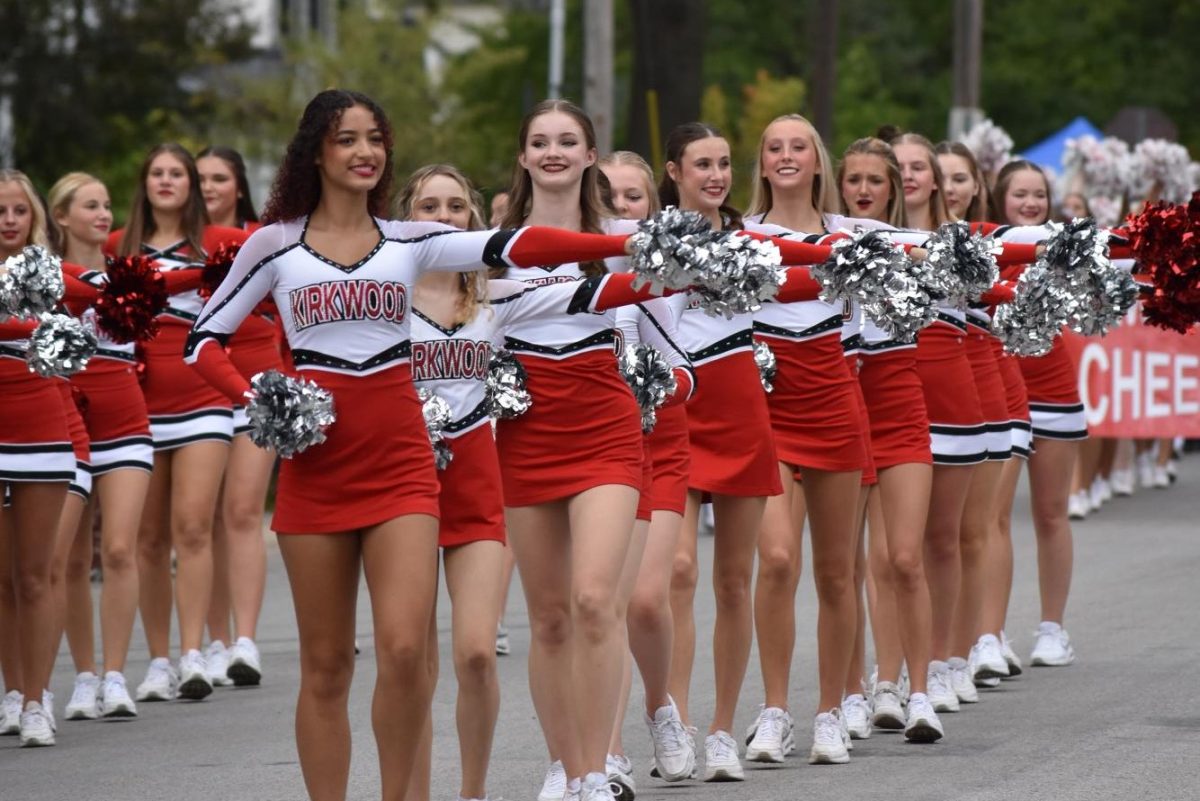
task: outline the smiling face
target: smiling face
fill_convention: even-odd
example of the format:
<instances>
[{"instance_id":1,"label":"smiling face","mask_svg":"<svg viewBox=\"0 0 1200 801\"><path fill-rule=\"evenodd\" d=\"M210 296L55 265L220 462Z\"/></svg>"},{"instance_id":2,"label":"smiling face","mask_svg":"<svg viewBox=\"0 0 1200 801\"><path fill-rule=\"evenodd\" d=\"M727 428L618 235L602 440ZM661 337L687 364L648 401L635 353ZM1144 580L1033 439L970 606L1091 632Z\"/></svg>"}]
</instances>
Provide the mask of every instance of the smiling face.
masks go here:
<instances>
[{"instance_id":1,"label":"smiling face","mask_svg":"<svg viewBox=\"0 0 1200 801\"><path fill-rule=\"evenodd\" d=\"M1049 213L1049 194L1045 177L1040 173L1031 169L1022 169L1013 173L1007 187L1003 201L1006 219L1013 225L1041 225L1047 221Z\"/></svg>"},{"instance_id":2,"label":"smiling face","mask_svg":"<svg viewBox=\"0 0 1200 801\"><path fill-rule=\"evenodd\" d=\"M807 124L798 120L782 120L771 123L764 132L760 161L761 178L766 179L775 193L808 190L819 171L819 161L811 130Z\"/></svg>"},{"instance_id":3,"label":"smiling face","mask_svg":"<svg viewBox=\"0 0 1200 801\"><path fill-rule=\"evenodd\" d=\"M101 246L106 242L113 220L109 195L104 184L96 181L82 185L74 194L65 212L56 215L55 220L66 233L69 241L79 243L89 248Z\"/></svg>"},{"instance_id":4,"label":"smiling face","mask_svg":"<svg viewBox=\"0 0 1200 801\"><path fill-rule=\"evenodd\" d=\"M29 243L33 220L33 212L32 203L23 186L15 181L0 182L0 259L6 258L18 252Z\"/></svg>"},{"instance_id":5,"label":"smiling face","mask_svg":"<svg viewBox=\"0 0 1200 801\"><path fill-rule=\"evenodd\" d=\"M387 158L385 137L373 113L363 106L353 105L344 110L339 121L332 128L323 141L316 164L321 177L323 191L327 188L354 193L368 193L379 183Z\"/></svg>"},{"instance_id":6,"label":"smiling face","mask_svg":"<svg viewBox=\"0 0 1200 801\"><path fill-rule=\"evenodd\" d=\"M953 217L960 220L965 219L972 200L980 192L980 187L973 174L970 164L967 159L954 153L944 153L937 156L943 175L943 192L949 210Z\"/></svg>"},{"instance_id":7,"label":"smiling face","mask_svg":"<svg viewBox=\"0 0 1200 801\"><path fill-rule=\"evenodd\" d=\"M602 169L610 184L613 205L619 217L626 219L645 219L650 216L651 204L651 187L647 187L646 174L634 165L616 163L602 165Z\"/></svg>"},{"instance_id":8,"label":"smiling face","mask_svg":"<svg viewBox=\"0 0 1200 801\"><path fill-rule=\"evenodd\" d=\"M411 219L417 221L434 221L465 230L471 226L471 206L467 191L459 182L446 175L435 174L428 177L414 194L410 215Z\"/></svg>"},{"instance_id":9,"label":"smiling face","mask_svg":"<svg viewBox=\"0 0 1200 801\"><path fill-rule=\"evenodd\" d=\"M725 202L728 196L732 179L731 157L729 143L722 137L710 136L689 143L683 150L678 162L668 162L666 166L668 173L677 185L681 208L698 211L707 215L715 214Z\"/></svg>"},{"instance_id":10,"label":"smiling face","mask_svg":"<svg viewBox=\"0 0 1200 801\"><path fill-rule=\"evenodd\" d=\"M198 159L196 164L200 177L200 187L209 217L214 224L236 226L237 217L236 212L238 200L241 196L234 167L220 157L211 155Z\"/></svg>"},{"instance_id":11,"label":"smiling face","mask_svg":"<svg viewBox=\"0 0 1200 801\"><path fill-rule=\"evenodd\" d=\"M527 170L535 188L554 191L559 191L580 185L585 170L597 161L596 149L589 146L582 126L570 115L561 111L549 111L530 120L524 146L518 157L519 164Z\"/></svg>"},{"instance_id":12,"label":"smiling face","mask_svg":"<svg viewBox=\"0 0 1200 801\"><path fill-rule=\"evenodd\" d=\"M191 188L187 167L178 157L169 152L163 152L154 157L148 168L145 185L146 195L150 205L156 211L167 213L177 213L182 211L188 201Z\"/></svg>"},{"instance_id":13,"label":"smiling face","mask_svg":"<svg viewBox=\"0 0 1200 801\"><path fill-rule=\"evenodd\" d=\"M911 211L927 209L933 194L937 190L934 172L930 163L929 151L923 146L911 143L900 143L895 145L893 149L900 167L906 207Z\"/></svg>"},{"instance_id":14,"label":"smiling face","mask_svg":"<svg viewBox=\"0 0 1200 801\"><path fill-rule=\"evenodd\" d=\"M891 197L891 182L889 178L887 162L881 157L873 154L852 154L845 157L840 191L851 217L877 220L883 222L888 222L888 204Z\"/></svg>"}]
</instances>

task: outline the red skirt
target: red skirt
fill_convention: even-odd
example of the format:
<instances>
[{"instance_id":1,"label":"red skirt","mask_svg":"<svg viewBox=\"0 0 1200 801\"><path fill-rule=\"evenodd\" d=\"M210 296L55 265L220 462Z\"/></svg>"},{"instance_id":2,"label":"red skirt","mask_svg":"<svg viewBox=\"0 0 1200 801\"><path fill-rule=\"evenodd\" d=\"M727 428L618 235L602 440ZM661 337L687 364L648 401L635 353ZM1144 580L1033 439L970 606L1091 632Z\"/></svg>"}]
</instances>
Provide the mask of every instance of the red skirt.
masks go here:
<instances>
[{"instance_id":1,"label":"red skirt","mask_svg":"<svg viewBox=\"0 0 1200 801\"><path fill-rule=\"evenodd\" d=\"M42 378L30 372L23 359L0 357L0 481L15 482L70 482L75 479L76 461L61 392L55 380Z\"/></svg>"},{"instance_id":2,"label":"red skirt","mask_svg":"<svg viewBox=\"0 0 1200 801\"><path fill-rule=\"evenodd\" d=\"M847 366L839 335L836 330L831 335L800 341L771 337L755 337L768 343L775 355L777 368L773 391L766 396L777 461L793 466L829 471L852 471L862 469L866 459L863 437L854 390L856 382Z\"/></svg>"},{"instance_id":3,"label":"red skirt","mask_svg":"<svg viewBox=\"0 0 1200 801\"><path fill-rule=\"evenodd\" d=\"M1001 461L1012 457L1012 439L1006 389L999 365L991 345L996 340L990 334L973 331L968 333L966 346L967 356L971 366L986 427L987 459Z\"/></svg>"},{"instance_id":4,"label":"red skirt","mask_svg":"<svg viewBox=\"0 0 1200 801\"><path fill-rule=\"evenodd\" d=\"M649 435L643 435L643 466L642 485L640 490L639 501L635 520L650 521L653 510L653 505L651 492L654 478L653 458Z\"/></svg>"},{"instance_id":5,"label":"red skirt","mask_svg":"<svg viewBox=\"0 0 1200 801\"><path fill-rule=\"evenodd\" d=\"M1003 352L1003 344L998 339L992 338L991 346L999 365L1006 392L1006 401L1009 418L1013 454L1028 459L1032 442L1032 428L1027 394L1020 366L1016 358Z\"/></svg>"},{"instance_id":6,"label":"red skirt","mask_svg":"<svg viewBox=\"0 0 1200 801\"><path fill-rule=\"evenodd\" d=\"M439 484L420 402L414 388L408 363L365 376L310 370L302 375L333 393L336 421L326 430L327 440L281 462L278 481L273 529L280 534L315 534L345 532L365 528L408 514L439 515Z\"/></svg>"},{"instance_id":7,"label":"red skirt","mask_svg":"<svg viewBox=\"0 0 1200 801\"><path fill-rule=\"evenodd\" d=\"M151 471L153 467L153 448L146 404L134 363L96 357L85 370L71 377L70 383L82 393L87 403L82 417L89 437L91 470L93 476L99 476L117 469L137 469Z\"/></svg>"},{"instance_id":8,"label":"red skirt","mask_svg":"<svg viewBox=\"0 0 1200 801\"><path fill-rule=\"evenodd\" d=\"M505 504L509 507L531 506L568 498L594 487L616 484L642 489L643 451L640 412L629 388L618 373L615 356L611 350L593 350L560 360L522 354L518 357L528 373L527 387L533 400L529 409L517 419L498 421L497 438Z\"/></svg>"},{"instance_id":9,"label":"red skirt","mask_svg":"<svg viewBox=\"0 0 1200 801\"><path fill-rule=\"evenodd\" d=\"M948 466L976 464L987 459L986 426L971 367L966 354L965 333L946 323L936 323L920 332L917 350L917 370L921 380L929 422L932 455L934 464Z\"/></svg>"},{"instance_id":10,"label":"red skirt","mask_svg":"<svg viewBox=\"0 0 1200 801\"><path fill-rule=\"evenodd\" d=\"M685 512L690 471L690 450L688 428L688 415L686 407L682 404L659 410L656 426L649 437L650 441L654 476L650 491L652 511L670 511L681 515Z\"/></svg>"},{"instance_id":11,"label":"red skirt","mask_svg":"<svg viewBox=\"0 0 1200 801\"><path fill-rule=\"evenodd\" d=\"M67 379L55 379L61 397L62 407L66 417L75 463L74 479L69 484L68 491L87 501L90 497L92 486L92 475L90 469L90 458L88 433L76 401L72 386Z\"/></svg>"},{"instance_id":12,"label":"red skirt","mask_svg":"<svg viewBox=\"0 0 1200 801\"><path fill-rule=\"evenodd\" d=\"M1061 336L1055 340L1050 352L1040 357L1025 357L1018 359L1026 386L1033 434L1035 438L1078 440L1087 438L1086 419L1078 388L1077 367L1067 351Z\"/></svg>"},{"instance_id":13,"label":"red skirt","mask_svg":"<svg viewBox=\"0 0 1200 801\"><path fill-rule=\"evenodd\" d=\"M163 323L156 337L144 346L145 371L143 389L155 451L169 450L204 441L230 442L232 438L232 408L228 398L205 381L197 371L183 361L183 348L189 328L176 323Z\"/></svg>"},{"instance_id":14,"label":"red skirt","mask_svg":"<svg viewBox=\"0 0 1200 801\"><path fill-rule=\"evenodd\" d=\"M447 439L453 458L445 470L439 471L440 489L438 498L440 511L439 545L445 549L480 541L506 542L500 469L494 435L490 423L485 423L463 434Z\"/></svg>"},{"instance_id":15,"label":"red skirt","mask_svg":"<svg viewBox=\"0 0 1200 801\"><path fill-rule=\"evenodd\" d=\"M920 376L917 371L915 352L911 347L874 352L864 350L860 355L859 378L869 418L871 452L876 470L911 463L932 464L929 422Z\"/></svg>"},{"instance_id":16,"label":"red skirt","mask_svg":"<svg viewBox=\"0 0 1200 801\"><path fill-rule=\"evenodd\" d=\"M859 379L859 353L856 349L845 356L845 362L853 380L853 388L858 415L858 423L864 445L863 452L862 477L861 482L862 486L871 486L878 483L878 479L872 451L870 444L870 422L865 400Z\"/></svg>"},{"instance_id":17,"label":"red skirt","mask_svg":"<svg viewBox=\"0 0 1200 801\"><path fill-rule=\"evenodd\" d=\"M782 490L766 398L751 349L735 352L697 367L697 391L687 405L691 464L689 488L706 493L748 497L763 497L781 494Z\"/></svg>"}]
</instances>

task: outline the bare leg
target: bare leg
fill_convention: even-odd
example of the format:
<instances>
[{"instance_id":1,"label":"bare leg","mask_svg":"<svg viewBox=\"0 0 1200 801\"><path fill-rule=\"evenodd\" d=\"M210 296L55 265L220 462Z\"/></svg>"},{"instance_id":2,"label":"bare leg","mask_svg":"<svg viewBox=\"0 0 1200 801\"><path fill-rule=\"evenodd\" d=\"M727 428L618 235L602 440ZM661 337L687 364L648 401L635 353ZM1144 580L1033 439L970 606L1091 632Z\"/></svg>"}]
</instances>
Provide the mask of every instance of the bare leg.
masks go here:
<instances>
[{"instance_id":1,"label":"bare leg","mask_svg":"<svg viewBox=\"0 0 1200 801\"><path fill-rule=\"evenodd\" d=\"M1014 457L1003 464L1000 482L997 493L997 514L990 538L985 563L985 592L981 614L981 631L998 635L1004 629L1013 579L1013 550L1011 536L1011 515L1016 490L1024 463L1023 459Z\"/></svg>"},{"instance_id":2,"label":"bare leg","mask_svg":"<svg viewBox=\"0 0 1200 801\"><path fill-rule=\"evenodd\" d=\"M1029 461L1029 477L1035 529L1038 545L1039 584L1041 593L1041 620L1062 623L1070 585L1073 562L1072 534L1067 514L1068 479L1077 455L1078 442L1038 438L1035 442L1037 448Z\"/></svg>"},{"instance_id":3,"label":"bare leg","mask_svg":"<svg viewBox=\"0 0 1200 801\"><path fill-rule=\"evenodd\" d=\"M630 646L628 624L628 609L636 584L646 545L649 521L635 520L631 539L618 583L618 615L623 624L620 628L620 634L623 644L622 674L613 727L607 750L608 754L617 755L625 755L622 739L622 730L632 686L632 676L633 658Z\"/></svg>"},{"instance_id":4,"label":"bare leg","mask_svg":"<svg viewBox=\"0 0 1200 801\"><path fill-rule=\"evenodd\" d=\"M55 543L54 534L58 526L67 492L67 483L14 482L9 484L12 500L14 586L16 598L16 625L20 656L22 690L27 703L41 700L42 692L48 685L53 663L52 648L60 634L54 628L55 604L51 588L51 572Z\"/></svg>"},{"instance_id":5,"label":"bare leg","mask_svg":"<svg viewBox=\"0 0 1200 801\"><path fill-rule=\"evenodd\" d=\"M176 581L176 600L180 630L181 654L202 647L203 633L210 603L213 569L211 543L217 496L229 448L225 443L201 442L177 449L173 453L170 520L171 537L177 558Z\"/></svg>"},{"instance_id":6,"label":"bare leg","mask_svg":"<svg viewBox=\"0 0 1200 801\"><path fill-rule=\"evenodd\" d=\"M172 469L171 452L162 451L154 454L154 469L150 479L138 534L138 563L139 609L151 659L169 657L169 644L173 598L171 574L170 495ZM102 624L104 617L104 602L102 597Z\"/></svg>"},{"instance_id":7,"label":"bare leg","mask_svg":"<svg viewBox=\"0 0 1200 801\"><path fill-rule=\"evenodd\" d=\"M951 655L966 658L978 637L982 635L981 622L983 600L987 590L986 558L990 533L994 531L998 514L998 498L1004 462L988 461L975 467L963 515L960 541L961 583L951 636Z\"/></svg>"},{"instance_id":8,"label":"bare leg","mask_svg":"<svg viewBox=\"0 0 1200 801\"><path fill-rule=\"evenodd\" d=\"M961 586L961 560L960 551L961 521L974 466L934 466L925 541L925 563L932 607L932 658L943 661L950 657L950 636L954 612Z\"/></svg>"},{"instance_id":9,"label":"bare leg","mask_svg":"<svg viewBox=\"0 0 1200 801\"><path fill-rule=\"evenodd\" d=\"M900 635L909 672L911 692L926 692L927 667L931 657L932 622L929 586L924 565L924 541L926 520L931 496L932 469L926 464L902 464L879 471L879 485L883 510L887 520L888 555ZM880 679L895 682L899 680L899 664L893 674L885 674L881 663Z\"/></svg>"},{"instance_id":10,"label":"bare leg","mask_svg":"<svg viewBox=\"0 0 1200 801\"><path fill-rule=\"evenodd\" d=\"M234 636L255 639L265 589L267 556L263 533L263 514L275 456L273 451L255 446L246 435L234 438L226 471L225 491L221 511L227 537L229 591L235 626Z\"/></svg>"},{"instance_id":11,"label":"bare leg","mask_svg":"<svg viewBox=\"0 0 1200 801\"><path fill-rule=\"evenodd\" d=\"M51 591L54 602L54 612L52 640L49 656L52 665L57 656L66 624L68 599L67 595L66 574L67 565L85 505L84 498L69 492L62 506L62 510L54 537L50 575Z\"/></svg>"},{"instance_id":12,"label":"bare leg","mask_svg":"<svg viewBox=\"0 0 1200 801\"><path fill-rule=\"evenodd\" d=\"M757 579L754 590L754 616L766 706L788 710L789 677L793 659L795 639L795 598L802 569L802 534L806 510L805 497L802 484L794 480L792 468L782 462L779 466L784 491L782 495L767 498L759 531Z\"/></svg>"},{"instance_id":13,"label":"bare leg","mask_svg":"<svg viewBox=\"0 0 1200 801\"><path fill-rule=\"evenodd\" d=\"M867 561L865 543L865 519L868 488L862 485L858 505L858 513L853 530L856 543L854 567L854 595L857 611L856 616L855 637L849 669L847 674L844 695L851 695L863 692L866 677L865 672L866 606L864 591L867 568Z\"/></svg>"},{"instance_id":14,"label":"bare leg","mask_svg":"<svg viewBox=\"0 0 1200 801\"><path fill-rule=\"evenodd\" d=\"M65 633L76 673L87 672L97 673L93 619L93 604L91 588L91 571L93 559L92 518L90 505L81 517L67 561L65 573L66 593L66 608Z\"/></svg>"},{"instance_id":15,"label":"bare leg","mask_svg":"<svg viewBox=\"0 0 1200 801\"><path fill-rule=\"evenodd\" d=\"M630 648L637 663L644 687L646 712L650 717L659 708L667 705L674 631L670 601L672 562L677 546L682 517L671 511L655 511L652 515L645 550L627 615L627 624Z\"/></svg>"},{"instance_id":16,"label":"bare leg","mask_svg":"<svg viewBox=\"0 0 1200 801\"><path fill-rule=\"evenodd\" d=\"M670 601L674 629L669 688L684 724L690 723L689 708L690 681L694 663L696 634L694 614L694 600L698 579L697 546L697 531L701 496L699 492L689 491L686 510L672 566Z\"/></svg>"},{"instance_id":17,"label":"bare leg","mask_svg":"<svg viewBox=\"0 0 1200 801\"><path fill-rule=\"evenodd\" d=\"M106 671L124 672L138 605L139 592L138 549L138 533L151 476L142 470L122 469L98 477L96 482L101 512L101 557L104 579L100 594L100 615L104 665ZM166 588L166 610L155 613L164 617L158 646L162 649L156 653L152 641L152 656L166 656L168 650L170 617L170 586L168 573ZM86 535L90 543L91 534L89 530Z\"/></svg>"}]
</instances>

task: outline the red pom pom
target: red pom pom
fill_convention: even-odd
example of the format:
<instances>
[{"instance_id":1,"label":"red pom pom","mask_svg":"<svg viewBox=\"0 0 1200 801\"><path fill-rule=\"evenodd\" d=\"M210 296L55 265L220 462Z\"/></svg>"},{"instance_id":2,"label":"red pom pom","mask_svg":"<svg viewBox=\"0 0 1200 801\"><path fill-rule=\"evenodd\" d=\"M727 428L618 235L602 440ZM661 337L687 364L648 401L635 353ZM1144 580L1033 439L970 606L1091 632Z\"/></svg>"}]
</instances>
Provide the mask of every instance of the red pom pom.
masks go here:
<instances>
[{"instance_id":1,"label":"red pom pom","mask_svg":"<svg viewBox=\"0 0 1200 801\"><path fill-rule=\"evenodd\" d=\"M213 253L209 255L201 272L199 294L206 299L211 297L229 273L235 257L240 249L240 244L232 243L226 243L219 246Z\"/></svg>"},{"instance_id":2,"label":"red pom pom","mask_svg":"<svg viewBox=\"0 0 1200 801\"><path fill-rule=\"evenodd\" d=\"M1147 324L1184 333L1200 320L1200 192L1196 192L1187 205L1160 202L1147 206L1140 214L1128 216L1128 228L1132 249L1143 273L1148 274L1153 285L1143 299L1143 315Z\"/></svg>"},{"instance_id":3,"label":"red pom pom","mask_svg":"<svg viewBox=\"0 0 1200 801\"><path fill-rule=\"evenodd\" d=\"M165 280L155 267L153 261L143 256L137 255L111 259L106 270L108 280L94 306L99 327L114 342L125 343L152 339L158 331L157 316L167 306L168 294Z\"/></svg>"}]
</instances>

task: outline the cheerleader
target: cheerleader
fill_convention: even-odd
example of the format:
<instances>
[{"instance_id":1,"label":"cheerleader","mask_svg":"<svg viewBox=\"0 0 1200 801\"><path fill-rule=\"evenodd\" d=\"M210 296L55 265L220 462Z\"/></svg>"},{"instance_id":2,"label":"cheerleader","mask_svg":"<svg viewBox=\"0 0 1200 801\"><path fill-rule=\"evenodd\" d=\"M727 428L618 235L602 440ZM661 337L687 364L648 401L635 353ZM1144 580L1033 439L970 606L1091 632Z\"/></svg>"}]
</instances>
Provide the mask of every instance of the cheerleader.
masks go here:
<instances>
[{"instance_id":1,"label":"cheerleader","mask_svg":"<svg viewBox=\"0 0 1200 801\"><path fill-rule=\"evenodd\" d=\"M1041 616L1030 663L1042 666L1065 666L1074 661L1074 653L1068 634L1062 625L1072 575L1073 545L1067 506L1080 441L1088 437L1083 407L1079 394L1076 367L1059 337L1047 355L1018 359L1027 390L1032 423L1033 451L1029 458L1028 471L1035 531L1037 535ZM998 223L1025 226L1041 226L1050 218L1051 196L1049 182L1041 169L1029 161L1019 160L1008 163L998 174L995 190Z\"/></svg>"},{"instance_id":2,"label":"cheerleader","mask_svg":"<svg viewBox=\"0 0 1200 801\"><path fill-rule=\"evenodd\" d=\"M944 732L927 692L932 622L929 589L925 574L923 542L932 480L929 423L913 345L898 342L870 320L864 321L859 377L869 417L871 454L877 474L877 486L870 494L867 507L870 525L869 588L873 587L872 622L879 676L872 689L872 722L877 728L904 729L909 740L937 741ZM903 184L900 167L889 144L870 137L850 144L837 171L844 212L864 223L903 229L906 224ZM906 714L902 705L901 668L907 662L911 689Z\"/></svg>"},{"instance_id":3,"label":"cheerleader","mask_svg":"<svg viewBox=\"0 0 1200 801\"><path fill-rule=\"evenodd\" d=\"M747 749L748 760L780 763L795 742L788 707L788 682L795 636L794 607L799 576L805 500L812 539L814 579L818 590L818 650L820 693L810 759L814 763L844 763L849 759L842 733L843 688L855 645L857 607L854 582L857 522L862 472L866 459L856 386L841 345L844 305L813 301L807 303L766 305L754 318L756 337L770 344L779 365L773 391L767 398L783 494L767 498L759 538L759 584L756 590L757 629L766 698ZM789 115L773 120L762 132L747 229L780 235L817 236L842 227L841 218L830 214L838 205L832 165L817 131L800 115Z\"/></svg>"},{"instance_id":4,"label":"cheerleader","mask_svg":"<svg viewBox=\"0 0 1200 801\"><path fill-rule=\"evenodd\" d=\"M620 597L627 605L625 616L629 647L625 662L621 696L609 746L607 768L610 780L622 785L626 795L632 797L636 790L631 763L625 754L621 736L632 680L632 662L636 659L644 690L644 719L650 731L657 774L667 782L691 777L695 770L694 746L668 694L673 632L670 598L671 568L686 502L689 455L686 408L682 405L660 407L653 431L645 437L648 448L645 465L650 471L650 483L642 488L638 518L620 580ZM599 164L608 181L615 213L623 219L644 219L660 209L652 169L638 154L620 150L602 158ZM646 339L642 332L662 325L644 305L619 309L617 319L625 345ZM681 304L657 301L663 317L673 331ZM667 348L668 354L679 350Z\"/></svg>"},{"instance_id":5,"label":"cheerleader","mask_svg":"<svg viewBox=\"0 0 1200 801\"><path fill-rule=\"evenodd\" d=\"M32 329L29 323L14 321L6 323L5 341L0 344L0 398L4 402L0 420L0 481L12 503L0 516L0 629L5 634L0 646L6 693L0 731L19 735L22 747L55 745L52 702L46 690L53 666L53 651L56 645L55 604L51 586L51 568L55 546L55 538L70 483L76 479L76 462L61 392L55 382L32 373L25 362L26 338ZM28 177L16 170L0 170L0 261L18 254L28 245L48 246L46 213Z\"/></svg>"},{"instance_id":6,"label":"cheerleader","mask_svg":"<svg viewBox=\"0 0 1200 801\"><path fill-rule=\"evenodd\" d=\"M408 300L417 277L430 270L468 272L482 263L513 266L616 256L624 252L624 238L535 229L517 232L460 232L432 223L398 223L383 221L392 171L392 133L383 111L367 96L343 90L326 90L309 102L278 174L263 218L272 223L255 233L240 250L230 274L200 314L185 350L186 358L231 401L249 389L221 346L269 293L278 308L296 367L332 394L337 414L326 441L282 462L274 523L292 589L300 640L301 678L296 717L297 744L307 789L314 801L344 798L348 779L350 742L347 703L353 664L353 630L360 566L365 570L374 619L377 678L373 719L385 800L404 797L433 689L427 666L428 629L436 592L439 502L436 469L411 375Z\"/></svg>"},{"instance_id":7,"label":"cheerleader","mask_svg":"<svg viewBox=\"0 0 1200 801\"><path fill-rule=\"evenodd\" d=\"M205 654L208 671L215 685L255 686L261 682L261 661L255 638L266 583L266 549L262 531L263 513L275 455L272 450L255 447L248 437L249 425L242 406L235 404L232 439L213 528L213 592L207 616L210 642ZM206 208L211 224L251 232L260 227L241 155L231 148L216 146L203 149L195 159ZM262 371L283 368L276 325L266 316L258 314L249 316L229 343L231 359L246 379ZM235 627L231 637L229 622L231 610Z\"/></svg>"}]
</instances>

